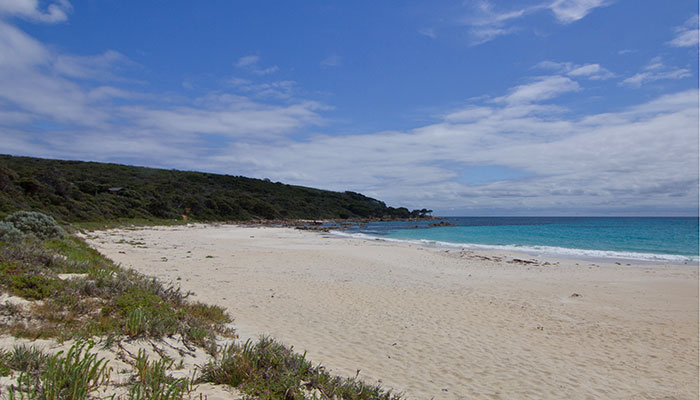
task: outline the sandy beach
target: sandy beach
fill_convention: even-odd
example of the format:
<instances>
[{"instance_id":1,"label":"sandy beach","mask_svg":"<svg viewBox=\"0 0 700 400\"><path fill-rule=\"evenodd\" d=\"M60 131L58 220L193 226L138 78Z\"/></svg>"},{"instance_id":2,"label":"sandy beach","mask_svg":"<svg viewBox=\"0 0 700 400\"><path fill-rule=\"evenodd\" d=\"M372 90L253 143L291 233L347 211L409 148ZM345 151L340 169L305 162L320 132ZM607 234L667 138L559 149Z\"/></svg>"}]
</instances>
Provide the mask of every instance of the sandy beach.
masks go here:
<instances>
[{"instance_id":1,"label":"sandy beach","mask_svg":"<svg viewBox=\"0 0 700 400\"><path fill-rule=\"evenodd\" d=\"M338 374L359 377L405 393L408 399L598 399L698 399L698 266L679 265L634 265L545 258L513 253L438 249L407 244L337 237L322 233L280 228L217 225L184 226L110 230L86 234L89 242L112 260L196 293L193 299L226 307L235 320L234 325L243 339L268 333Z\"/></svg>"}]
</instances>

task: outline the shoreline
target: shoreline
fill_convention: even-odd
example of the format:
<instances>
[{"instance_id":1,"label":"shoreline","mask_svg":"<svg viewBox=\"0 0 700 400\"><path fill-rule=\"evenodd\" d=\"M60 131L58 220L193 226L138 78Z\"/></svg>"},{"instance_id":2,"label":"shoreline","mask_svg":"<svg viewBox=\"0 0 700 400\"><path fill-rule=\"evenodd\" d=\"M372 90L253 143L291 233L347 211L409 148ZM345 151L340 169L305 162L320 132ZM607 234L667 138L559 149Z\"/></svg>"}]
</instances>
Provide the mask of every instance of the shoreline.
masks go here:
<instances>
[{"instance_id":1,"label":"shoreline","mask_svg":"<svg viewBox=\"0 0 700 400\"><path fill-rule=\"evenodd\" d=\"M616 265L611 262L597 262L539 257L534 261L518 252L455 250L381 241L336 237L330 234L282 228L221 225L159 227L91 232L87 241L113 260L196 293L196 300L229 308L235 326L242 338L268 334L292 346L335 373L353 377L360 369L360 378L406 393L409 399L506 398L627 398L636 396L682 398L698 398L698 270L681 265Z\"/></svg>"},{"instance_id":2,"label":"shoreline","mask_svg":"<svg viewBox=\"0 0 700 400\"><path fill-rule=\"evenodd\" d=\"M700 258L694 259L689 256L670 254L642 253L631 253L602 250L570 248L546 246L493 245L473 243L461 243L440 241L424 239L406 239L375 236L363 233L352 233L331 230L326 233L335 235L341 238L351 238L370 241L377 240L392 243L403 243L441 249L492 252L508 252L517 253L531 257L562 259L577 261L609 262L613 263L618 262L632 265L632 263L648 265L659 265L668 264L692 267L700 267ZM612 255L588 255L584 253L607 253ZM628 253L630 257L623 256Z\"/></svg>"}]
</instances>

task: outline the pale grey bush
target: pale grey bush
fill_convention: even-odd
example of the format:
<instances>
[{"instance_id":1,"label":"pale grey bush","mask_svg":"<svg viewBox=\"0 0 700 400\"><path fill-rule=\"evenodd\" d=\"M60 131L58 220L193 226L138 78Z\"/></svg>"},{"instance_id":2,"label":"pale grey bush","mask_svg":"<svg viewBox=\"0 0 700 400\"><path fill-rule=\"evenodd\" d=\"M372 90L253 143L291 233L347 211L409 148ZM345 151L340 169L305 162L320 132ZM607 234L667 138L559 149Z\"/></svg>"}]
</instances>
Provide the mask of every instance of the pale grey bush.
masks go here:
<instances>
[{"instance_id":1,"label":"pale grey bush","mask_svg":"<svg viewBox=\"0 0 700 400\"><path fill-rule=\"evenodd\" d=\"M44 214L39 212L27 211L18 211L5 217L5 222L10 224L20 231L24 234L32 234L41 239L46 239L63 236L63 230L56 222L53 217Z\"/></svg>"},{"instance_id":2,"label":"pale grey bush","mask_svg":"<svg viewBox=\"0 0 700 400\"><path fill-rule=\"evenodd\" d=\"M10 223L0 221L0 242L17 242L21 240L24 234L21 231L14 227L14 225Z\"/></svg>"}]
</instances>

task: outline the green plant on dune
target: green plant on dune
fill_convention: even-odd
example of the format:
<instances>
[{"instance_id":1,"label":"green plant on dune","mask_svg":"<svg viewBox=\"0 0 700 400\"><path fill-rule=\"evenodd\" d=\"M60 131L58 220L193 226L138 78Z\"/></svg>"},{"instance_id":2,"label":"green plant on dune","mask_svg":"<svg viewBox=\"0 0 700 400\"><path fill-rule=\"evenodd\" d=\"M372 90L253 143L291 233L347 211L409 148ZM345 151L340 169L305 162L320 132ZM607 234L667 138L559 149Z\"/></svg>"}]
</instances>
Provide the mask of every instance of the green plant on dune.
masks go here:
<instances>
[{"instance_id":1,"label":"green plant on dune","mask_svg":"<svg viewBox=\"0 0 700 400\"><path fill-rule=\"evenodd\" d=\"M5 376L9 375L15 371L30 373L32 372L37 373L44 369L44 367L48 358L42 351L34 347L29 347L25 345L16 345L12 350L7 352L3 351L0 354L0 368L4 373L1 375Z\"/></svg>"},{"instance_id":2,"label":"green plant on dune","mask_svg":"<svg viewBox=\"0 0 700 400\"><path fill-rule=\"evenodd\" d=\"M228 344L219 351L214 359L202 367L200 381L231 385L259 398L274 400L287 400L312 398L354 400L400 400L402 395L393 393L375 385L368 385L355 378L344 378L328 374L322 366L314 366L306 359L305 354L296 353L290 348L268 337L261 337L257 342L247 341L241 345L236 343Z\"/></svg>"},{"instance_id":3,"label":"green plant on dune","mask_svg":"<svg viewBox=\"0 0 700 400\"><path fill-rule=\"evenodd\" d=\"M135 360L136 377L137 381L131 388L129 394L129 400L136 400L144 399L155 400L180 400L191 391L191 383L189 379L185 378L173 378L168 375L167 371L172 368L174 361L162 358L157 361L150 361L146 353L143 349L140 348Z\"/></svg>"},{"instance_id":4,"label":"green plant on dune","mask_svg":"<svg viewBox=\"0 0 700 400\"><path fill-rule=\"evenodd\" d=\"M111 370L103 358L98 358L96 353L90 352L95 343L89 342L77 342L65 353L61 351L54 355L47 358L40 371L24 370L20 375L17 386L11 386L7 396L8 400L19 399L58 400L82 400L108 382Z\"/></svg>"},{"instance_id":5,"label":"green plant on dune","mask_svg":"<svg viewBox=\"0 0 700 400\"><path fill-rule=\"evenodd\" d=\"M201 379L203 381L240 387L245 391L253 395L273 399L304 399L302 380L307 378L312 366L305 356L294 353L290 349L267 337L262 337L256 344L249 340L242 345L231 344L223 348L216 359L203 367Z\"/></svg>"}]
</instances>

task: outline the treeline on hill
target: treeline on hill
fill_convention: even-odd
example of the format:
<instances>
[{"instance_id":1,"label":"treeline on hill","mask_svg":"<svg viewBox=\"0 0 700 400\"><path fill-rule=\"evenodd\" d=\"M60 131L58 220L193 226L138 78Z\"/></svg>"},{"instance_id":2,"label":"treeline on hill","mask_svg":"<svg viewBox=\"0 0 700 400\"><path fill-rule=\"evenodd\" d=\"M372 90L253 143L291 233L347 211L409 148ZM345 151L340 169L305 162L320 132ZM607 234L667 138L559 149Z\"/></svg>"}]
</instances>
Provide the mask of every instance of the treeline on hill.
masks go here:
<instances>
[{"instance_id":1,"label":"treeline on hill","mask_svg":"<svg viewBox=\"0 0 700 400\"><path fill-rule=\"evenodd\" d=\"M200 221L242 221L258 219L330 219L375 218L396 219L424 217L431 211L388 207L382 202L354 192L334 192L243 177L196 172L158 169L92 162L68 161L0 155L0 217L17 210L32 210L41 211L65 222L105 221L121 219L188 219Z\"/></svg>"}]
</instances>

